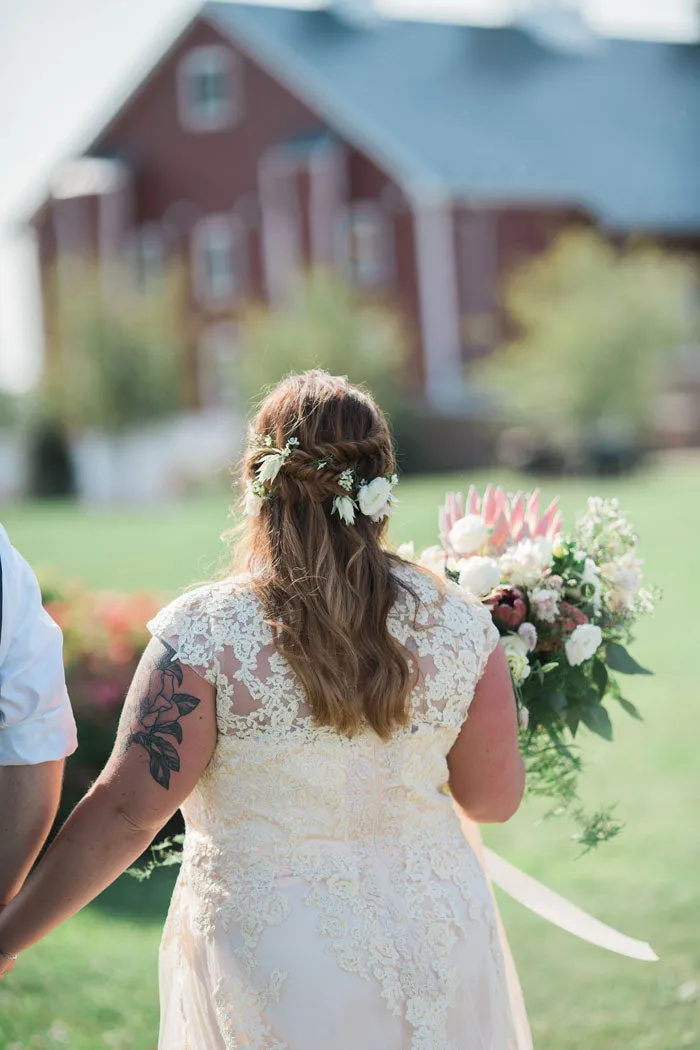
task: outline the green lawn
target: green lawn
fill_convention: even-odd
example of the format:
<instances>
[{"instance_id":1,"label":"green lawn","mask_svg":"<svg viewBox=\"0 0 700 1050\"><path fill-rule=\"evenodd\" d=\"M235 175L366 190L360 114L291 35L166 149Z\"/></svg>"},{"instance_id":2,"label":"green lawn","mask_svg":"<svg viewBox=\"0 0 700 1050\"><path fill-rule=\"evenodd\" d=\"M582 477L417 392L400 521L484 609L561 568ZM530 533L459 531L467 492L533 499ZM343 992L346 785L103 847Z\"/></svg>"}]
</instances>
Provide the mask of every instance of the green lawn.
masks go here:
<instances>
[{"instance_id":1,"label":"green lawn","mask_svg":"<svg viewBox=\"0 0 700 1050\"><path fill-rule=\"evenodd\" d=\"M584 784L588 801L615 801L627 826L621 838L580 860L565 823L537 824L538 810L528 804L507 827L488 830L486 838L502 854L600 918L635 936L650 940L662 959L658 965L636 963L585 945L502 898L503 913L521 975L538 1050L700 1050L700 833L697 813L700 800L700 712L691 615L700 585L700 559L697 552L700 516L700 458L682 457L629 479L600 482L580 480L543 484L545 496L560 490L567 516L583 506L587 493L617 494L639 530L649 578L664 588L664 600L655 619L642 625L634 653L656 671L656 678L630 680L628 694L646 714L644 725L615 712L616 743L586 740L589 771ZM0 985L0 1049L35 1050L66 1046L76 1050L110 1047L149 1050L157 1045L156 949L171 877L166 871L144 886L123 879L96 903L24 957L12 977ZM226 527L226 498L210 498L147 512L88 512L65 506L9 507L0 517L17 545L36 566L45 566L57 576L118 589L154 589L168 595L206 575L221 556L220 532ZM425 545L435 540L435 506L442 492L459 478L434 478L402 482L393 534ZM497 478L512 489L518 480L504 475Z\"/></svg>"}]
</instances>

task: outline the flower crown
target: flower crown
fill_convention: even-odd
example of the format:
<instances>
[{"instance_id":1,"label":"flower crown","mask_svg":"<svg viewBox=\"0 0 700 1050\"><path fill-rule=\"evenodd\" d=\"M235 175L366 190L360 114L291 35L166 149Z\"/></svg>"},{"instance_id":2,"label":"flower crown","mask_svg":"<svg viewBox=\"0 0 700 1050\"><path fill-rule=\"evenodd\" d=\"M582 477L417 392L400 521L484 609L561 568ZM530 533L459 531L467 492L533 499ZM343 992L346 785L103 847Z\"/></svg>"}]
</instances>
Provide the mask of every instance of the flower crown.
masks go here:
<instances>
[{"instance_id":1,"label":"flower crown","mask_svg":"<svg viewBox=\"0 0 700 1050\"><path fill-rule=\"evenodd\" d=\"M355 524L357 510L377 523L391 515L396 500L392 490L398 483L398 475L376 477L369 481L362 478L355 468L346 468L337 476L337 483L347 494L334 496L332 510L348 525ZM266 451L257 464L255 480L246 482L245 495L245 508L247 515L255 517L259 515L264 502L272 496L274 483L294 450L300 446L297 437L290 437L282 449L274 447L270 436L254 435L253 445ZM319 471L333 463L333 457L327 457L316 461L316 467Z\"/></svg>"}]
</instances>

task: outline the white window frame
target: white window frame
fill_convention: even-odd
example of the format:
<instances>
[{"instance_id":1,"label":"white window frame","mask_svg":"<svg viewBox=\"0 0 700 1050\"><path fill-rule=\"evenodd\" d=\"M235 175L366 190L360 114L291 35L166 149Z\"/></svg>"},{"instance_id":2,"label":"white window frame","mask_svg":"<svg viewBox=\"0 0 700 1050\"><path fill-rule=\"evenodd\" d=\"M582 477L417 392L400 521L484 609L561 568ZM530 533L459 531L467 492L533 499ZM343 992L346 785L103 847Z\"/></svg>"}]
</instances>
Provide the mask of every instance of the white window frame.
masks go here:
<instances>
[{"instance_id":1,"label":"white window frame","mask_svg":"<svg viewBox=\"0 0 700 1050\"><path fill-rule=\"evenodd\" d=\"M199 133L219 131L232 127L241 119L243 108L241 63L239 57L228 47L222 44L212 44L192 48L180 61L177 73L177 88L178 114L181 125L188 131ZM229 96L222 100L219 108L208 113L193 103L191 88L192 77L213 71L225 73L229 87Z\"/></svg>"},{"instance_id":2,"label":"white window frame","mask_svg":"<svg viewBox=\"0 0 700 1050\"><path fill-rule=\"evenodd\" d=\"M378 288L391 283L393 276L393 245L389 220L381 204L370 200L350 202L343 210L340 227L341 243L341 258L349 278L360 287L367 289ZM378 246L378 254L371 266L367 265L368 261L353 257L352 243L356 236L356 226L369 221L373 227Z\"/></svg>"},{"instance_id":3,"label":"white window frame","mask_svg":"<svg viewBox=\"0 0 700 1050\"><path fill-rule=\"evenodd\" d=\"M239 299L244 289L247 275L246 231L241 220L235 215L220 214L207 216L197 222L192 232L192 270L194 291L197 299L201 305L212 307L230 305ZM218 239L217 250L225 250L228 243L229 267L218 275L216 288L212 286L209 260L205 257L212 249L213 239Z\"/></svg>"},{"instance_id":4,"label":"white window frame","mask_svg":"<svg viewBox=\"0 0 700 1050\"><path fill-rule=\"evenodd\" d=\"M203 329L198 340L198 359L197 363L199 392L203 409L214 410L235 407L237 400L237 392L233 384L234 371L233 366L238 340L238 329L235 323L230 321L213 322ZM232 385L227 388L219 371L219 363L225 363L230 366L225 377Z\"/></svg>"}]
</instances>

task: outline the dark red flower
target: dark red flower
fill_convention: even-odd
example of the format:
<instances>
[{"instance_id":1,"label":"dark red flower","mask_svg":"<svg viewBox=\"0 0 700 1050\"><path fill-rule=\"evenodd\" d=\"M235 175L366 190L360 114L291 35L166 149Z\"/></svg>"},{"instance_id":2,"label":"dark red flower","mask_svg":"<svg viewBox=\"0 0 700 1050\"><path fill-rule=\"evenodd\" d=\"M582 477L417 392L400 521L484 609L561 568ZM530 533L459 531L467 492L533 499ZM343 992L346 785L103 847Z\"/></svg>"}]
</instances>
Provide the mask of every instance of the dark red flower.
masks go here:
<instances>
[{"instance_id":1,"label":"dark red flower","mask_svg":"<svg viewBox=\"0 0 700 1050\"><path fill-rule=\"evenodd\" d=\"M517 587L507 586L498 587L485 601L490 608L494 619L500 622L512 630L516 630L527 618L527 607L523 593Z\"/></svg>"}]
</instances>

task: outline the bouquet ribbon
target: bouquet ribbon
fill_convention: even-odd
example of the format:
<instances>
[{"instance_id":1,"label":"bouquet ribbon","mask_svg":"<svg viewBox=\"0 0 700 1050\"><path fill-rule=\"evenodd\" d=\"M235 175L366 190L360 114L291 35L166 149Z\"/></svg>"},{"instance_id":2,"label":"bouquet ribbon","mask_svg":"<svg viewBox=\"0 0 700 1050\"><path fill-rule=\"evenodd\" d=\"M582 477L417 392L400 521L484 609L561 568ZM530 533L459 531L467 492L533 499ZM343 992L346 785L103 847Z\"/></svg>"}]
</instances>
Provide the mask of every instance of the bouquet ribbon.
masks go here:
<instances>
[{"instance_id":1,"label":"bouquet ribbon","mask_svg":"<svg viewBox=\"0 0 700 1050\"><path fill-rule=\"evenodd\" d=\"M627 957L647 962L658 961L658 957L649 944L632 938L599 921L502 858L484 845L477 825L460 812L459 816L463 832L475 851L491 882L528 909L558 927L590 943Z\"/></svg>"},{"instance_id":2,"label":"bouquet ribbon","mask_svg":"<svg viewBox=\"0 0 700 1050\"><path fill-rule=\"evenodd\" d=\"M658 961L657 957L650 945L627 936L602 923L506 861L484 845L479 827L455 806L464 835L474 851L492 886L496 885L519 903L556 926L588 942L625 956L644 961ZM521 987L513 958L497 905L494 897L498 934L504 961L517 1050L533 1050L532 1037Z\"/></svg>"}]
</instances>

